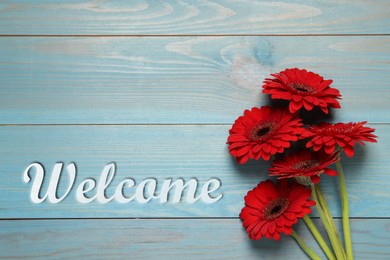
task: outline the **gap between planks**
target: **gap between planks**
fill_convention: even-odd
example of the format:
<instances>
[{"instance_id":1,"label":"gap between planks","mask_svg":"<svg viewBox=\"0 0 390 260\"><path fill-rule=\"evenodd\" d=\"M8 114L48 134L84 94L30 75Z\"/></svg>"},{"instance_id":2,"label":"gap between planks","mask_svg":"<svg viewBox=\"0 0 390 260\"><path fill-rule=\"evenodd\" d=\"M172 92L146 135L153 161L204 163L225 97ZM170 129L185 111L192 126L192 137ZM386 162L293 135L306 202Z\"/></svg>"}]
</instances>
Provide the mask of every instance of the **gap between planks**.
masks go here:
<instances>
[{"instance_id":1,"label":"gap between planks","mask_svg":"<svg viewBox=\"0 0 390 260\"><path fill-rule=\"evenodd\" d=\"M231 126L234 122L230 123L121 123L117 124L113 123L112 124L108 123L106 124L90 123L82 124L84 123L76 124L66 124L68 123L60 124L0 124L0 127L20 127L27 126L25 127L36 126L38 127L43 126L41 127L50 126ZM390 122L368 122L369 125L390 125Z\"/></svg>"},{"instance_id":2,"label":"gap between planks","mask_svg":"<svg viewBox=\"0 0 390 260\"><path fill-rule=\"evenodd\" d=\"M99 217L85 218L79 217L77 218L0 218L0 221L31 221L54 220L222 220L235 219L239 219L239 217ZM390 219L390 217L351 217L348 219L355 220L365 219L378 220L385 220ZM332 217L336 220L341 220L343 217ZM321 219L318 217L311 217L311 219Z\"/></svg>"},{"instance_id":3,"label":"gap between planks","mask_svg":"<svg viewBox=\"0 0 390 260\"><path fill-rule=\"evenodd\" d=\"M349 36L355 37L368 36L372 36L376 37L381 36L385 37L390 36L390 34L166 34L162 35L158 34L0 34L0 37L103 37L127 37L131 38L144 37L197 37L284 37L288 36L295 37L311 37L316 36L323 37L334 36L332 37Z\"/></svg>"}]
</instances>

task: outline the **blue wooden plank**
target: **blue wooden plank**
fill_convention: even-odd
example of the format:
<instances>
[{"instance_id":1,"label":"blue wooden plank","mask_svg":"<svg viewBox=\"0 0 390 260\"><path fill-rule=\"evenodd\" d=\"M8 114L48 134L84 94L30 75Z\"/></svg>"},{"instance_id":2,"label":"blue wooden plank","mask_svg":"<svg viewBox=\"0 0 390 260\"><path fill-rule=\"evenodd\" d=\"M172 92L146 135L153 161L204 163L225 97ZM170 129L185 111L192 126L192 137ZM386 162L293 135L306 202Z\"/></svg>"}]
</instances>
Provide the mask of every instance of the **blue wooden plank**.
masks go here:
<instances>
[{"instance_id":1,"label":"blue wooden plank","mask_svg":"<svg viewBox=\"0 0 390 260\"><path fill-rule=\"evenodd\" d=\"M249 240L239 220L235 219L223 220L196 219L162 220L137 220L91 220L5 221L0 221L0 259L7 259L106 259L248 259L308 259L292 238L283 236L280 242L269 241L265 240L255 241ZM388 228L390 224L390 219L374 219L358 220L351 220L352 235L355 259L388 259L390 244ZM300 223L297 229L307 243L320 255L325 258L304 225Z\"/></svg>"},{"instance_id":2,"label":"blue wooden plank","mask_svg":"<svg viewBox=\"0 0 390 260\"><path fill-rule=\"evenodd\" d=\"M237 165L229 155L225 144L229 127L224 125L153 125L145 126L0 126L0 134L2 147L0 155L1 160L0 169L0 218L72 218L111 217L237 217L242 207L244 194L267 176L268 163L252 162L243 166ZM153 178L157 180L158 192L164 180L169 178L189 180L195 177L202 186L208 180L213 178L220 179L221 187L214 195L224 194L222 199L212 204L206 204L202 200L189 205L183 196L182 203L161 203L157 199L144 204L134 201L123 204L113 201L103 205L96 201L86 204L79 203L76 199L75 192L78 185L86 178L98 179L104 166L114 161L117 167L116 176L107 190L107 196L111 196L119 182L125 178L133 178L137 185L144 179ZM350 197L351 217L389 217L390 207L388 188L389 181L387 152L390 142L390 125L375 125L379 139L379 143L357 148L356 156L351 159L345 159L344 165ZM43 164L49 176L53 167L56 162L70 163L75 162L77 166L77 177L73 188L68 196L58 204L53 204L46 201L40 204L35 204L30 201L31 183L23 182L23 172L32 162L39 162ZM327 196L334 216L340 216L337 186L337 178L323 176L324 192ZM69 179L65 176L61 181L59 195L63 194ZM135 188L125 190L128 196L135 194ZM36 175L31 171L31 178ZM94 196L95 190L89 193Z\"/></svg>"},{"instance_id":3,"label":"blue wooden plank","mask_svg":"<svg viewBox=\"0 0 390 260\"><path fill-rule=\"evenodd\" d=\"M261 81L270 74L291 67L307 68L334 80L334 87L339 88L344 96L342 103L343 109L334 112L334 121L367 120L373 122L390 122L390 92L389 83L390 37L185 37L109 38L105 37L81 38L26 38L2 37L0 43L0 124L112 124L220 123L231 124L246 108L268 104L268 98L261 94Z\"/></svg>"},{"instance_id":4,"label":"blue wooden plank","mask_svg":"<svg viewBox=\"0 0 390 260\"><path fill-rule=\"evenodd\" d=\"M58 3L48 0L32 1L24 0L14 0L0 2L0 34L113 34L118 35L157 34L161 35L206 34L314 34L341 33L350 34L357 33L380 34L389 33L390 23L389 2L384 0L361 1L363 0L347 1L328 0L312 1L299 0L274 2L262 0L258 1L226 1L222 0L204 1L121 1L103 1L69 0Z\"/></svg>"}]
</instances>

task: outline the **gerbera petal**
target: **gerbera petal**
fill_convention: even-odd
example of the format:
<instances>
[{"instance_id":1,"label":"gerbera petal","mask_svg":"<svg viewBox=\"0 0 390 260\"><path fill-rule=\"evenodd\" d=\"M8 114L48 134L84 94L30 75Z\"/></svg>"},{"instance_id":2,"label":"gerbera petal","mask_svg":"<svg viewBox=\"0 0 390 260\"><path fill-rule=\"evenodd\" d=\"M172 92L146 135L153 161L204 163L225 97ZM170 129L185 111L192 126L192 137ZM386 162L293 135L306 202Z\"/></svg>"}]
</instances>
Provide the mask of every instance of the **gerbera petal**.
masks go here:
<instances>
[{"instance_id":1,"label":"gerbera petal","mask_svg":"<svg viewBox=\"0 0 390 260\"><path fill-rule=\"evenodd\" d=\"M264 143L262 146L262 150L266 153L270 153L271 149L271 147L268 143Z\"/></svg>"},{"instance_id":2,"label":"gerbera petal","mask_svg":"<svg viewBox=\"0 0 390 260\"><path fill-rule=\"evenodd\" d=\"M310 147L314 146L314 143L311 141L310 141L306 143L306 148L310 148Z\"/></svg>"},{"instance_id":3,"label":"gerbera petal","mask_svg":"<svg viewBox=\"0 0 390 260\"><path fill-rule=\"evenodd\" d=\"M330 113L329 112L328 108L325 106L320 106L320 109L326 114Z\"/></svg>"},{"instance_id":4,"label":"gerbera petal","mask_svg":"<svg viewBox=\"0 0 390 260\"><path fill-rule=\"evenodd\" d=\"M305 131L299 136L302 138L308 138L313 136L314 134L310 131Z\"/></svg>"},{"instance_id":5,"label":"gerbera petal","mask_svg":"<svg viewBox=\"0 0 390 260\"><path fill-rule=\"evenodd\" d=\"M290 226L285 226L284 229L284 233L289 236L290 234L291 236L292 231L292 227Z\"/></svg>"},{"instance_id":6,"label":"gerbera petal","mask_svg":"<svg viewBox=\"0 0 390 260\"><path fill-rule=\"evenodd\" d=\"M241 135L231 135L228 137L228 141L229 143L236 142L241 142L248 141L248 140L245 136Z\"/></svg>"},{"instance_id":7,"label":"gerbera petal","mask_svg":"<svg viewBox=\"0 0 390 260\"><path fill-rule=\"evenodd\" d=\"M250 158L246 157L237 157L236 159L239 164L245 164L248 160Z\"/></svg>"},{"instance_id":8,"label":"gerbera petal","mask_svg":"<svg viewBox=\"0 0 390 260\"><path fill-rule=\"evenodd\" d=\"M297 104L298 103L302 100L303 97L299 95L293 95L292 100L293 98L293 102L294 100Z\"/></svg>"},{"instance_id":9,"label":"gerbera petal","mask_svg":"<svg viewBox=\"0 0 390 260\"><path fill-rule=\"evenodd\" d=\"M339 102L338 101L335 101L329 105L332 107L335 108L341 108L341 106Z\"/></svg>"},{"instance_id":10,"label":"gerbera petal","mask_svg":"<svg viewBox=\"0 0 390 260\"><path fill-rule=\"evenodd\" d=\"M330 148L325 148L326 152L330 152L336 145L336 143L339 147L343 148L346 154L351 157L354 155L354 147L356 143L364 144L362 142L376 142L375 138L378 137L372 134L375 130L375 129L364 126L367 122L364 121L355 123L351 122L347 123L337 123L333 124L327 123L322 123L316 126L311 126L309 130L313 135L309 138L312 138L308 143L312 142L315 138L321 137L322 138L326 138L325 145Z\"/></svg>"},{"instance_id":11,"label":"gerbera petal","mask_svg":"<svg viewBox=\"0 0 390 260\"><path fill-rule=\"evenodd\" d=\"M287 92L279 92L278 95L278 99L281 99L288 100L292 99L293 95L291 93Z\"/></svg>"},{"instance_id":12,"label":"gerbera petal","mask_svg":"<svg viewBox=\"0 0 390 260\"><path fill-rule=\"evenodd\" d=\"M296 112L302 107L302 103L300 102L291 101L289 105L289 109L291 113L295 113Z\"/></svg>"},{"instance_id":13,"label":"gerbera petal","mask_svg":"<svg viewBox=\"0 0 390 260\"><path fill-rule=\"evenodd\" d=\"M315 205L310 199L310 190L295 182L279 181L275 184L272 181L269 180L261 182L245 196L245 207L241 210L240 217L248 235L252 239L258 240L263 237L276 240L280 239L280 233L291 234L293 225L298 222L298 217L301 218L310 211L310 206ZM295 194L293 200L289 194Z\"/></svg>"},{"instance_id":14,"label":"gerbera petal","mask_svg":"<svg viewBox=\"0 0 390 260\"><path fill-rule=\"evenodd\" d=\"M329 168L325 168L324 171L324 173L330 176L337 176L338 175L337 171L334 170Z\"/></svg>"},{"instance_id":15,"label":"gerbera petal","mask_svg":"<svg viewBox=\"0 0 390 260\"><path fill-rule=\"evenodd\" d=\"M354 150L353 146L350 146L346 145L348 146L343 147L343 149L345 153L348 157L353 157L354 155Z\"/></svg>"},{"instance_id":16,"label":"gerbera petal","mask_svg":"<svg viewBox=\"0 0 390 260\"><path fill-rule=\"evenodd\" d=\"M284 227L284 222L285 222L283 217L279 217L279 218L275 220L276 225L279 227Z\"/></svg>"},{"instance_id":17,"label":"gerbera petal","mask_svg":"<svg viewBox=\"0 0 390 260\"><path fill-rule=\"evenodd\" d=\"M235 156L240 157L246 154L250 151L250 147L246 146L245 146L235 149L230 150L230 153Z\"/></svg>"},{"instance_id":18,"label":"gerbera petal","mask_svg":"<svg viewBox=\"0 0 390 260\"><path fill-rule=\"evenodd\" d=\"M254 107L250 110L246 110L243 116L238 117L232 127L229 131L230 135L227 141L228 147L231 155L237 158L237 161L242 164L251 159L257 160L261 158L267 161L274 154L283 152L284 150L279 147L286 148L290 147L290 142L298 140L298 136L302 133L304 129L301 120L296 118L296 115L293 115L286 110L280 109L276 109L266 106L259 108Z\"/></svg>"},{"instance_id":19,"label":"gerbera petal","mask_svg":"<svg viewBox=\"0 0 390 260\"><path fill-rule=\"evenodd\" d=\"M324 146L321 144L318 145L314 145L313 148L313 150L317 152L318 151Z\"/></svg>"},{"instance_id":20,"label":"gerbera petal","mask_svg":"<svg viewBox=\"0 0 390 260\"><path fill-rule=\"evenodd\" d=\"M332 80L326 80L321 76L315 73L303 69L293 68L294 69L289 69L270 75L274 78L267 78L262 86L264 94L271 94L271 99L282 99L290 101L290 105L289 108L291 112L297 112L302 106L307 110L311 110L315 106L319 106L327 115L328 111L328 107L339 108L340 106L337 100L341 98L341 96L338 90L330 87Z\"/></svg>"},{"instance_id":21,"label":"gerbera petal","mask_svg":"<svg viewBox=\"0 0 390 260\"><path fill-rule=\"evenodd\" d=\"M268 153L264 153L266 152L262 153L262 157L265 161L269 161L269 160L271 157L272 156Z\"/></svg>"},{"instance_id":22,"label":"gerbera petal","mask_svg":"<svg viewBox=\"0 0 390 260\"><path fill-rule=\"evenodd\" d=\"M312 110L314 106L313 103L309 102L308 101L304 99L303 102L303 104L306 110L311 111Z\"/></svg>"},{"instance_id":23,"label":"gerbera petal","mask_svg":"<svg viewBox=\"0 0 390 260\"><path fill-rule=\"evenodd\" d=\"M268 222L262 226L260 230L260 233L264 236L267 234L269 223Z\"/></svg>"},{"instance_id":24,"label":"gerbera petal","mask_svg":"<svg viewBox=\"0 0 390 260\"><path fill-rule=\"evenodd\" d=\"M335 174L332 169L326 168L339 160L338 153L327 154L322 151L318 152L305 150L300 152L290 154L273 162L269 170L270 176L276 176L280 179L285 178L310 177L313 183L318 183L320 179L319 175L327 171L328 175L332 175ZM314 146L314 150L319 147ZM289 195L294 197L294 194Z\"/></svg>"},{"instance_id":25,"label":"gerbera petal","mask_svg":"<svg viewBox=\"0 0 390 260\"><path fill-rule=\"evenodd\" d=\"M342 148L346 146L346 142L345 144L344 140L342 140L342 136L340 141L340 139L336 140L338 146L340 146ZM339 136L338 138L340 138Z\"/></svg>"},{"instance_id":26,"label":"gerbera petal","mask_svg":"<svg viewBox=\"0 0 390 260\"><path fill-rule=\"evenodd\" d=\"M331 146L325 146L325 147L324 151L328 154L330 154L334 152L336 147L335 146L335 145Z\"/></svg>"},{"instance_id":27,"label":"gerbera petal","mask_svg":"<svg viewBox=\"0 0 390 260\"><path fill-rule=\"evenodd\" d=\"M313 103L314 102L314 98L311 96L306 96L305 95L304 100L310 103Z\"/></svg>"},{"instance_id":28,"label":"gerbera petal","mask_svg":"<svg viewBox=\"0 0 390 260\"><path fill-rule=\"evenodd\" d=\"M269 225L269 231L268 229L269 233L274 234L276 228L276 224L274 222L270 222Z\"/></svg>"},{"instance_id":29,"label":"gerbera petal","mask_svg":"<svg viewBox=\"0 0 390 260\"><path fill-rule=\"evenodd\" d=\"M314 184L315 184L319 183L320 179L321 178L317 175L312 175L314 176L310 176L310 178L313 183Z\"/></svg>"}]
</instances>

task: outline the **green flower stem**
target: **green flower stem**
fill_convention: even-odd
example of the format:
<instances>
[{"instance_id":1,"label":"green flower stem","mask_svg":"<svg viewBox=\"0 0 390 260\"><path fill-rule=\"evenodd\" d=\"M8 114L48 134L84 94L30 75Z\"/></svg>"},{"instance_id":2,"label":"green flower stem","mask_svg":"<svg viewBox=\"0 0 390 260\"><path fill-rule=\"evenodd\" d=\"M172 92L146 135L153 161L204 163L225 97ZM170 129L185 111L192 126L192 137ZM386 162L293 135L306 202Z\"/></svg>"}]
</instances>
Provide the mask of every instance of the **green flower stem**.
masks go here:
<instances>
[{"instance_id":1,"label":"green flower stem","mask_svg":"<svg viewBox=\"0 0 390 260\"><path fill-rule=\"evenodd\" d=\"M321 191L319 184L315 185L315 186L317 197L324 212L330 225L334 231L336 240L340 246L340 248L342 251L345 260L346 258L347 260L346 255L345 250L344 250L342 241L341 240L336 227L333 219L329 209L328 205L322 192Z\"/></svg>"},{"instance_id":2,"label":"green flower stem","mask_svg":"<svg viewBox=\"0 0 390 260\"><path fill-rule=\"evenodd\" d=\"M333 249L335 253L337 259L340 260L346 259L346 256L340 239L336 228L335 227L333 220L330 216L328 207L325 209L321 203L325 201L320 201L317 195L316 189L314 185L311 186L312 192L312 198L315 200L316 204L316 209L324 226L327 233ZM326 209L329 212L325 213Z\"/></svg>"},{"instance_id":3,"label":"green flower stem","mask_svg":"<svg viewBox=\"0 0 390 260\"><path fill-rule=\"evenodd\" d=\"M351 236L349 220L349 213L348 196L346 188L345 176L344 175L341 163L339 160L336 164L339 179L340 195L342 207L342 221L343 225L344 237L346 251L346 255L348 260L352 260L353 258L353 254Z\"/></svg>"},{"instance_id":4,"label":"green flower stem","mask_svg":"<svg viewBox=\"0 0 390 260\"><path fill-rule=\"evenodd\" d=\"M330 260L336 260L336 258L332 251L328 246L324 239L311 219L308 215L305 215L303 219L309 229L327 257Z\"/></svg>"},{"instance_id":5,"label":"green flower stem","mask_svg":"<svg viewBox=\"0 0 390 260\"><path fill-rule=\"evenodd\" d=\"M296 241L308 256L313 260L321 260L321 258L309 247L295 231L296 230L293 230L291 235Z\"/></svg>"}]
</instances>

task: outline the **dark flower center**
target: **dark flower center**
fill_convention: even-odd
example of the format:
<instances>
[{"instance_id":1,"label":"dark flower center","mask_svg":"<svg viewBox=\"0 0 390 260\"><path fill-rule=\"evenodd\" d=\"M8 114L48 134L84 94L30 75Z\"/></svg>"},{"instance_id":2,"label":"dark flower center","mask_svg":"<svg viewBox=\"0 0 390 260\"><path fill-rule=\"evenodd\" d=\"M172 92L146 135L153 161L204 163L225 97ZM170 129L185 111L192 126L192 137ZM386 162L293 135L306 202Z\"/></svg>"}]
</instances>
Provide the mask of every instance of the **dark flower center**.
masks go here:
<instances>
[{"instance_id":1,"label":"dark flower center","mask_svg":"<svg viewBox=\"0 0 390 260\"><path fill-rule=\"evenodd\" d=\"M263 122L258 125L258 126L254 128L250 134L251 139L259 141L266 140L269 136L275 130L276 126L277 126L275 122Z\"/></svg>"},{"instance_id":2,"label":"dark flower center","mask_svg":"<svg viewBox=\"0 0 390 260\"><path fill-rule=\"evenodd\" d=\"M297 91L301 93L311 93L315 92L315 89L310 86L299 83L291 83L290 87Z\"/></svg>"},{"instance_id":3,"label":"dark flower center","mask_svg":"<svg viewBox=\"0 0 390 260\"><path fill-rule=\"evenodd\" d=\"M270 213L272 214L276 214L276 213L280 212L281 208L282 209L281 205L278 205L276 206L272 209Z\"/></svg>"},{"instance_id":4,"label":"dark flower center","mask_svg":"<svg viewBox=\"0 0 390 260\"><path fill-rule=\"evenodd\" d=\"M316 167L319 166L319 165L318 161L314 160L307 160L299 162L292 166L293 169L304 170L308 170Z\"/></svg>"},{"instance_id":5,"label":"dark flower center","mask_svg":"<svg viewBox=\"0 0 390 260\"><path fill-rule=\"evenodd\" d=\"M260 137L261 137L267 134L271 130L270 127L262 127L264 128L260 128L257 132L257 136Z\"/></svg>"},{"instance_id":6,"label":"dark flower center","mask_svg":"<svg viewBox=\"0 0 390 260\"><path fill-rule=\"evenodd\" d=\"M289 205L289 200L286 198L277 198L269 203L264 209L263 211L263 215L266 220L273 220L277 218L283 214L287 209Z\"/></svg>"}]
</instances>

